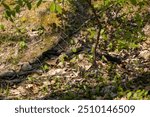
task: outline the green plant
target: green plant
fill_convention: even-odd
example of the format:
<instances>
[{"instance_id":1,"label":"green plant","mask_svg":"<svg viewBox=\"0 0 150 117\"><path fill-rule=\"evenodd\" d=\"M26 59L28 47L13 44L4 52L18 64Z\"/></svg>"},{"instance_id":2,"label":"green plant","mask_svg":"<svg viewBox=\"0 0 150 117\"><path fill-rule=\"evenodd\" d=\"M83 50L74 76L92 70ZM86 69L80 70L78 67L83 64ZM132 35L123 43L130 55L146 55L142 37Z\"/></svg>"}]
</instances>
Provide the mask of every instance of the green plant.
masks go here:
<instances>
[{"instance_id":1,"label":"green plant","mask_svg":"<svg viewBox=\"0 0 150 117\"><path fill-rule=\"evenodd\" d=\"M136 100L141 100L149 98L148 97L148 91L147 91L143 89L144 90L138 89L140 90L133 91L129 91L126 96L128 100L129 99Z\"/></svg>"},{"instance_id":2,"label":"green plant","mask_svg":"<svg viewBox=\"0 0 150 117\"><path fill-rule=\"evenodd\" d=\"M19 44L21 50L26 48L27 46L26 42L24 41L20 41Z\"/></svg>"},{"instance_id":3,"label":"green plant","mask_svg":"<svg viewBox=\"0 0 150 117\"><path fill-rule=\"evenodd\" d=\"M62 14L62 8L59 4L60 1L59 0L57 4L56 0L52 1L52 3L50 5L50 10L51 12L55 12L61 14Z\"/></svg>"},{"instance_id":4,"label":"green plant","mask_svg":"<svg viewBox=\"0 0 150 117\"><path fill-rule=\"evenodd\" d=\"M8 83L7 86L7 87L5 91L6 96L8 96L10 92L10 87Z\"/></svg>"},{"instance_id":5,"label":"green plant","mask_svg":"<svg viewBox=\"0 0 150 117\"><path fill-rule=\"evenodd\" d=\"M63 54L59 56L59 58L60 62L64 63L66 61L64 60L68 58L69 57L65 54Z\"/></svg>"},{"instance_id":6,"label":"green plant","mask_svg":"<svg viewBox=\"0 0 150 117\"><path fill-rule=\"evenodd\" d=\"M28 77L27 78L29 82L34 82L35 80L35 78L30 76Z\"/></svg>"},{"instance_id":7,"label":"green plant","mask_svg":"<svg viewBox=\"0 0 150 117\"><path fill-rule=\"evenodd\" d=\"M5 26L2 24L0 24L0 30L5 30Z\"/></svg>"},{"instance_id":8,"label":"green plant","mask_svg":"<svg viewBox=\"0 0 150 117\"><path fill-rule=\"evenodd\" d=\"M48 86L44 86L41 90L44 95L48 93L49 91L49 90Z\"/></svg>"},{"instance_id":9,"label":"green plant","mask_svg":"<svg viewBox=\"0 0 150 117\"><path fill-rule=\"evenodd\" d=\"M49 66L45 64L46 65L41 66L41 69L44 71L48 71L49 70Z\"/></svg>"}]
</instances>

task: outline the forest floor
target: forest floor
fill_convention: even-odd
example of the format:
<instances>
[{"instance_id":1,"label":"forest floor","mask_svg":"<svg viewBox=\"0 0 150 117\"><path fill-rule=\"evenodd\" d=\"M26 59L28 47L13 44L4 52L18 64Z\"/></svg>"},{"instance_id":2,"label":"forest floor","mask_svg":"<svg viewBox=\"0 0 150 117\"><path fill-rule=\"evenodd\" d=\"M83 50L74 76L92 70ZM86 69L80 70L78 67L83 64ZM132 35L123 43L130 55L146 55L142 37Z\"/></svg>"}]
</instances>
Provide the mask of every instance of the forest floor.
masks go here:
<instances>
[{"instance_id":1,"label":"forest floor","mask_svg":"<svg viewBox=\"0 0 150 117\"><path fill-rule=\"evenodd\" d=\"M0 18L1 23L4 24L5 28L1 27L0 36L0 99L118 99L118 100L122 99L126 100L131 99L150 99L150 24L149 20L142 29L145 35L145 39L140 42L138 48L129 50L123 49L121 51L117 51L109 52L109 55L119 57L120 62L109 60L109 58L101 56L99 53L102 53L98 49L98 55L95 62L99 65L96 68L92 66L92 59L91 48L92 44L87 40L88 36L88 32L83 25L88 19L82 17L83 22L80 22L79 27L73 30L70 35L65 32L57 31L54 33L48 33L52 29L47 28L45 33L38 24L39 20L34 20L43 12L45 12L45 4L36 10L30 11L26 10L21 13L18 17L20 17L13 23L7 21L1 17ZM54 23L60 25L59 17L58 19L55 14L51 14L51 20L50 24L44 24L45 26L50 25ZM34 17L30 17L36 13L37 13ZM40 23L44 22L40 19ZM30 20L27 18L31 18Z\"/></svg>"}]
</instances>

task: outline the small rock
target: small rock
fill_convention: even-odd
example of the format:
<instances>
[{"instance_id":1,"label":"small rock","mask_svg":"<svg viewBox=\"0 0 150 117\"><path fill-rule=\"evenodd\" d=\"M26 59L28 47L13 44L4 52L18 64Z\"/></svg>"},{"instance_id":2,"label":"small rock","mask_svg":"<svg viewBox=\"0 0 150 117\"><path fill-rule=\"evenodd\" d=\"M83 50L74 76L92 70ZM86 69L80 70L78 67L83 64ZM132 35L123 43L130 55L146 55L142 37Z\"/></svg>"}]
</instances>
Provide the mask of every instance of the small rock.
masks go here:
<instances>
[{"instance_id":1,"label":"small rock","mask_svg":"<svg viewBox=\"0 0 150 117\"><path fill-rule=\"evenodd\" d=\"M21 66L21 70L24 71L28 71L33 69L31 65L27 62L23 62L25 63L18 64Z\"/></svg>"},{"instance_id":2,"label":"small rock","mask_svg":"<svg viewBox=\"0 0 150 117\"><path fill-rule=\"evenodd\" d=\"M150 59L150 52L147 50L143 50L145 51L141 51L139 55L141 57L147 60Z\"/></svg>"},{"instance_id":3,"label":"small rock","mask_svg":"<svg viewBox=\"0 0 150 117\"><path fill-rule=\"evenodd\" d=\"M83 60L84 56L84 54L79 54L78 56L80 60Z\"/></svg>"}]
</instances>

